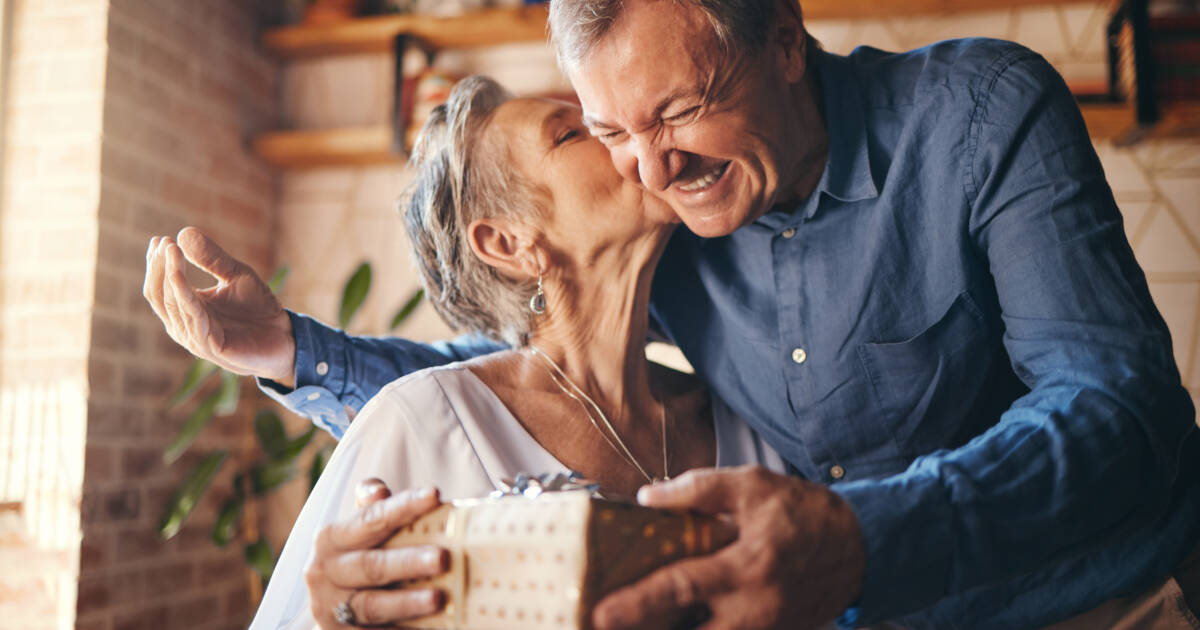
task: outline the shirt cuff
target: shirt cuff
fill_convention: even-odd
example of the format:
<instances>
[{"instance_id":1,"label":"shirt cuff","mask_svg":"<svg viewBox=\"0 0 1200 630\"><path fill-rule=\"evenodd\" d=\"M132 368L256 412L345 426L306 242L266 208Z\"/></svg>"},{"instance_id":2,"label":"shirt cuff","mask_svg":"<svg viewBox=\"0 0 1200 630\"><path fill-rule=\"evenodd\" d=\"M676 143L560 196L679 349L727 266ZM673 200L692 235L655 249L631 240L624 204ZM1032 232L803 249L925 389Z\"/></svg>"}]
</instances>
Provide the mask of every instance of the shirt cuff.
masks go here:
<instances>
[{"instance_id":1,"label":"shirt cuff","mask_svg":"<svg viewBox=\"0 0 1200 630\"><path fill-rule=\"evenodd\" d=\"M866 559L861 595L858 601L836 621L842 628L869 625L926 607L946 594L950 580L952 550L955 539L950 511L942 496L945 491L936 475L928 471L910 469L907 473L882 479L853 481L834 485L830 488L844 499L856 515L865 545Z\"/></svg>"},{"instance_id":2,"label":"shirt cuff","mask_svg":"<svg viewBox=\"0 0 1200 630\"><path fill-rule=\"evenodd\" d=\"M349 426L350 419L344 407L330 391L322 387L310 385L291 390L269 379L256 378L259 389L269 397L292 412L307 418L320 428L326 430L336 439L340 439Z\"/></svg>"},{"instance_id":3,"label":"shirt cuff","mask_svg":"<svg viewBox=\"0 0 1200 630\"><path fill-rule=\"evenodd\" d=\"M346 336L342 331L331 328L307 316L287 311L291 321L296 350L294 362L295 366L294 380L297 388L313 385L321 387L331 392L339 399L345 394Z\"/></svg>"},{"instance_id":4,"label":"shirt cuff","mask_svg":"<svg viewBox=\"0 0 1200 630\"><path fill-rule=\"evenodd\" d=\"M272 380L257 378L256 383L262 392L292 412L308 418L315 424L339 439L348 427L350 420L340 400L345 391L345 334L304 315L285 310L290 318L295 342L294 375L295 389L289 389Z\"/></svg>"}]
</instances>

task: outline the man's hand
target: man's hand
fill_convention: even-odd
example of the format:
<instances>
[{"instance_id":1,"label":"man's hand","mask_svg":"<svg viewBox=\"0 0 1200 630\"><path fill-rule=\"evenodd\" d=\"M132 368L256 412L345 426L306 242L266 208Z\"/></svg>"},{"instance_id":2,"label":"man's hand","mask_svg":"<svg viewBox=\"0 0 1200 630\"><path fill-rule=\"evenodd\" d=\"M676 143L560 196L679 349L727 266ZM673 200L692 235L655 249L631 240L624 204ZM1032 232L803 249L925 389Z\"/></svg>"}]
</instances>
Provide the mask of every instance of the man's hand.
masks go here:
<instances>
[{"instance_id":1,"label":"man's hand","mask_svg":"<svg viewBox=\"0 0 1200 630\"><path fill-rule=\"evenodd\" d=\"M147 251L147 266L143 294L173 339L193 354L234 373L266 377L291 387L293 381L295 345L290 320L265 282L246 264L230 256L219 246L196 228L188 227L178 233L178 244L167 236L152 238ZM205 289L197 289L188 282L183 273L185 259L216 278L218 284Z\"/></svg>"},{"instance_id":2,"label":"man's hand","mask_svg":"<svg viewBox=\"0 0 1200 630\"><path fill-rule=\"evenodd\" d=\"M642 488L638 500L645 505L730 515L740 530L736 542L709 556L687 559L664 567L633 585L606 596L593 611L593 624L600 630L651 626L663 619L678 618L687 609L706 604L712 615L701 627L706 630L783 628L797 630L822 627L835 618L859 596L865 563L863 542L856 517L840 497L821 485L774 474L755 466L732 469L705 469L691 471L671 481Z\"/></svg>"}]
</instances>

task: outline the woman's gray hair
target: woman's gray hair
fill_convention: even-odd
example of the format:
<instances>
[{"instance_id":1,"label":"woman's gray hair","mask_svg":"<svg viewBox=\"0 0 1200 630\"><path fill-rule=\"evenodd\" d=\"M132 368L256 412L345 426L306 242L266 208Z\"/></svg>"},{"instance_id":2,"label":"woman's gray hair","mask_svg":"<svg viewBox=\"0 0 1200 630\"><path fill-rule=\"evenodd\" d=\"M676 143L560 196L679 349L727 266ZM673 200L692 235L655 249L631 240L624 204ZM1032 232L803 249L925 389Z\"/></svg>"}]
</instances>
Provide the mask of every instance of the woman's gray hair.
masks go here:
<instances>
[{"instance_id":1,"label":"woman's gray hair","mask_svg":"<svg viewBox=\"0 0 1200 630\"><path fill-rule=\"evenodd\" d=\"M437 313L455 330L476 331L518 347L527 343L532 321L527 304L536 284L507 278L479 259L469 246L467 228L476 219L499 216L534 218L544 213L546 194L513 171L507 145L498 141L487 141L484 131L497 108L513 96L491 78L474 76L456 83L446 103L435 108L425 123L409 161L415 176L401 202L412 252L427 294Z\"/></svg>"},{"instance_id":2,"label":"woman's gray hair","mask_svg":"<svg viewBox=\"0 0 1200 630\"><path fill-rule=\"evenodd\" d=\"M624 8L625 0L551 0L549 11L549 29L560 67L567 72L573 70L608 32ZM777 0L665 0L697 8L705 15L726 53L751 55L760 51L766 44L769 27L775 17Z\"/></svg>"}]
</instances>

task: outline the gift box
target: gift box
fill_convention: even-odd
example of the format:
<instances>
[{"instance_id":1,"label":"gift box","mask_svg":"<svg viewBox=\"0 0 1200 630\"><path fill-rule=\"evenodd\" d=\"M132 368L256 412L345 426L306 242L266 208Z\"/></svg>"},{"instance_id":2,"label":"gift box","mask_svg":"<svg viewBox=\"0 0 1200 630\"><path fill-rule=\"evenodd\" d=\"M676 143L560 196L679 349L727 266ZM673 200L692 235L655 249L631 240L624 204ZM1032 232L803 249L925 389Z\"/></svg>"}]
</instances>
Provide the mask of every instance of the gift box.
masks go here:
<instances>
[{"instance_id":1,"label":"gift box","mask_svg":"<svg viewBox=\"0 0 1200 630\"><path fill-rule=\"evenodd\" d=\"M734 539L734 528L723 521L699 514L661 510L600 498L584 489L509 495L447 503L401 530L386 546L433 544L450 550L450 571L436 578L406 582L403 587L432 586L446 591L448 604L440 613L405 624L408 628L466 628L475 630L528 629L590 629L590 609L605 594L631 583L670 562L692 555L710 553Z\"/></svg>"}]
</instances>

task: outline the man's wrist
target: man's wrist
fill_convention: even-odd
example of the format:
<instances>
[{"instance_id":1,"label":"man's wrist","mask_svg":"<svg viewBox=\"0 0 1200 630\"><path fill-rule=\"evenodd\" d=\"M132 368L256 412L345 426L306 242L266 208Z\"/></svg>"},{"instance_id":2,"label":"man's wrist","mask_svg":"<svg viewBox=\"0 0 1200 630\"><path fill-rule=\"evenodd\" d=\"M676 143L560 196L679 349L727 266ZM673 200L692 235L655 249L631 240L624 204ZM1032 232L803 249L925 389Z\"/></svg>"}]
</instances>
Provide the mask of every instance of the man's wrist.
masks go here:
<instances>
[{"instance_id":1,"label":"man's wrist","mask_svg":"<svg viewBox=\"0 0 1200 630\"><path fill-rule=\"evenodd\" d=\"M270 374L258 375L264 378L269 379L282 386L291 389L295 389L295 368L296 344L294 336L294 330L290 314L286 311L281 311L276 325L279 329L284 346L280 353L279 367Z\"/></svg>"}]
</instances>

